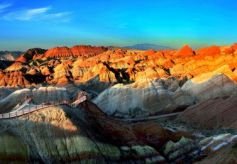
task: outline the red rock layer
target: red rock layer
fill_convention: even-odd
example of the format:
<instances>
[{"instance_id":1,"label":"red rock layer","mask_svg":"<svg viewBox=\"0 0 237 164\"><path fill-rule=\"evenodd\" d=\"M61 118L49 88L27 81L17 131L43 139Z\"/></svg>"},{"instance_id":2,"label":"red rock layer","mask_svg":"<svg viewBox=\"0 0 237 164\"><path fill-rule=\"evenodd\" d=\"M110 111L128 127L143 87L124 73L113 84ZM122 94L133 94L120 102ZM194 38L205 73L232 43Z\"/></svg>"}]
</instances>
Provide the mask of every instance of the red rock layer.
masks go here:
<instances>
[{"instance_id":1,"label":"red rock layer","mask_svg":"<svg viewBox=\"0 0 237 164\"><path fill-rule=\"evenodd\" d=\"M45 57L53 57L51 58L58 57L68 57L72 56L77 57L89 57L97 55L107 50L108 49L104 47L100 47L84 46L75 46L71 48L65 47L58 47L50 49L45 53Z\"/></svg>"},{"instance_id":2,"label":"red rock layer","mask_svg":"<svg viewBox=\"0 0 237 164\"><path fill-rule=\"evenodd\" d=\"M104 134L104 137L108 137L109 140L114 142L117 144L127 145L140 144L151 145L158 149L162 146L168 141L170 140L174 141L178 141L182 136L189 137L193 137L189 134L184 132L174 132L174 133L161 127L158 123L152 122L152 121L144 123L138 123L128 124L108 116L101 111L96 105L88 101L87 101L82 104L81 105L85 112L85 117L88 122L90 127L96 131L100 133Z\"/></svg>"},{"instance_id":3,"label":"red rock layer","mask_svg":"<svg viewBox=\"0 0 237 164\"><path fill-rule=\"evenodd\" d=\"M22 55L15 60L18 62L24 63L28 60Z\"/></svg>"},{"instance_id":4,"label":"red rock layer","mask_svg":"<svg viewBox=\"0 0 237 164\"><path fill-rule=\"evenodd\" d=\"M32 48L34 49L30 49L26 51L26 52L16 59L16 61L24 63L30 60L35 58L37 56L42 56L46 51L46 50L39 48Z\"/></svg>"},{"instance_id":5,"label":"red rock layer","mask_svg":"<svg viewBox=\"0 0 237 164\"><path fill-rule=\"evenodd\" d=\"M165 50L157 51L151 50L145 51L121 49L108 49L103 47L81 46L76 46L71 48L65 47L60 47L49 49L43 56L34 52L33 59L40 59L30 63L28 60L32 57L32 53L28 53L27 58L22 58L21 62L26 62L20 67L19 62L6 69L6 71L17 71L22 67L31 74L38 73L47 76L47 81L49 84L66 83L73 81L76 83L85 82L98 76L101 83L102 82L135 81L141 79L152 79L173 77L180 78L188 77L202 80L219 73L223 73L233 80L237 82L237 46L235 44L231 46L221 46L223 47L214 46L203 48L195 51L187 45L178 50ZM45 57L49 57L51 59L43 58ZM194 81L198 82L199 80Z\"/></svg>"},{"instance_id":6,"label":"red rock layer","mask_svg":"<svg viewBox=\"0 0 237 164\"><path fill-rule=\"evenodd\" d=\"M180 116L179 120L198 127L203 128L213 129L214 128L218 129L219 128L232 128L237 129L237 111L236 113L237 107L237 98L235 97L230 97L232 98L224 99L218 99L205 101L189 108L185 110L185 112Z\"/></svg>"},{"instance_id":7,"label":"red rock layer","mask_svg":"<svg viewBox=\"0 0 237 164\"><path fill-rule=\"evenodd\" d=\"M177 57L175 58L180 57L185 58L186 57L190 57L194 55L194 52L192 48L187 45L184 46L174 54L174 57Z\"/></svg>"},{"instance_id":8,"label":"red rock layer","mask_svg":"<svg viewBox=\"0 0 237 164\"><path fill-rule=\"evenodd\" d=\"M198 54L203 57L208 56L214 56L220 54L221 50L220 52L220 47L218 46L212 46L208 47L202 48L198 50L197 49L197 54Z\"/></svg>"},{"instance_id":9,"label":"red rock layer","mask_svg":"<svg viewBox=\"0 0 237 164\"><path fill-rule=\"evenodd\" d=\"M3 77L0 80L0 86L16 87L19 86L25 87L30 86L30 82L25 78L22 72L18 71L14 72L10 72L3 74L5 75L0 75Z\"/></svg>"}]
</instances>

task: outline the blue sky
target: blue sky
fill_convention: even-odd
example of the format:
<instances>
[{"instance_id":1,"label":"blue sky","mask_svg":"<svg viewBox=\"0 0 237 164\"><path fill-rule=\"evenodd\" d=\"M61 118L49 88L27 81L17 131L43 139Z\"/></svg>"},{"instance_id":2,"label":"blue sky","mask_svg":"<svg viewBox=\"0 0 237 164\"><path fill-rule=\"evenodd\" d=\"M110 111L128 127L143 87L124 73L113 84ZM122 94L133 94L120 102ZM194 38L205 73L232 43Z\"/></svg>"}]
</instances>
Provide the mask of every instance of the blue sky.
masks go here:
<instances>
[{"instance_id":1,"label":"blue sky","mask_svg":"<svg viewBox=\"0 0 237 164\"><path fill-rule=\"evenodd\" d=\"M185 44L190 44L193 48L214 44L223 45L233 43L237 41L237 2L234 0L137 0L57 0L29 0L25 1L19 0L0 0L0 50L24 50L34 47L39 47L46 48L65 45L70 46L78 44L106 45L125 46L140 43L149 43L162 45L177 48Z\"/></svg>"}]
</instances>

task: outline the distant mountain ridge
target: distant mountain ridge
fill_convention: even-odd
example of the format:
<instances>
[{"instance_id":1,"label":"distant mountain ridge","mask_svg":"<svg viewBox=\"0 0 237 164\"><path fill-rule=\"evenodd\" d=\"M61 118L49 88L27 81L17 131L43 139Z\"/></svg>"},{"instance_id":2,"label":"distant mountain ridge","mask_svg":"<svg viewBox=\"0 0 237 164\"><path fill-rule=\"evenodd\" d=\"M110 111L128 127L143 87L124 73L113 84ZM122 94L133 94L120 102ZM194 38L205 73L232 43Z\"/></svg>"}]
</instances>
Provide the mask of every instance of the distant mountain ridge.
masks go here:
<instances>
[{"instance_id":1,"label":"distant mountain ridge","mask_svg":"<svg viewBox=\"0 0 237 164\"><path fill-rule=\"evenodd\" d=\"M142 50L147 50L151 49L158 50L173 49L173 48L166 46L159 45L153 44L143 43L145 44L137 44L130 46L126 46L122 48L126 48L133 49Z\"/></svg>"},{"instance_id":2,"label":"distant mountain ridge","mask_svg":"<svg viewBox=\"0 0 237 164\"><path fill-rule=\"evenodd\" d=\"M13 61L14 60L22 54L24 52L18 51L0 51L0 60L4 60Z\"/></svg>"}]
</instances>

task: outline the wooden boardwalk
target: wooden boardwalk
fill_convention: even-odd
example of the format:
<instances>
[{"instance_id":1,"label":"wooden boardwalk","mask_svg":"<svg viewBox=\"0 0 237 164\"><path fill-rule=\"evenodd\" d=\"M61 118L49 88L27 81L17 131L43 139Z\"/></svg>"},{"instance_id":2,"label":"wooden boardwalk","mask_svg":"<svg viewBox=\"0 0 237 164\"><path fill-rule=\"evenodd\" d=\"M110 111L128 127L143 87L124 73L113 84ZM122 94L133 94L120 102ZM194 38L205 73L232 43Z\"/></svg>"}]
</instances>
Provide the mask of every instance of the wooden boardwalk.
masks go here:
<instances>
[{"instance_id":1,"label":"wooden boardwalk","mask_svg":"<svg viewBox=\"0 0 237 164\"><path fill-rule=\"evenodd\" d=\"M164 114L161 115L151 116L140 118L134 118L122 119L122 121L127 122L142 122L154 120L160 119L164 118L175 117L183 113L184 112L178 112L174 113Z\"/></svg>"},{"instance_id":2,"label":"wooden boardwalk","mask_svg":"<svg viewBox=\"0 0 237 164\"><path fill-rule=\"evenodd\" d=\"M32 113L36 111L42 110L46 108L55 106L60 105L65 105L75 108L83 102L87 100L87 98L86 96L82 94L82 96L80 97L72 103L68 102L70 101L65 101L58 103L49 104L45 104L37 105L29 104L29 99L28 99L21 105L14 110L14 111L7 113L0 114L0 120L3 119L8 119L15 118ZM162 115L152 116L141 118L122 119L121 118L119 119L118 120L126 122L141 122L153 120L164 118L172 117L180 115L180 114L184 112L179 112L175 113L166 114Z\"/></svg>"},{"instance_id":3,"label":"wooden boardwalk","mask_svg":"<svg viewBox=\"0 0 237 164\"><path fill-rule=\"evenodd\" d=\"M72 103L69 103L69 101L64 101L60 103L49 104L47 105L43 104L39 105L35 105L25 104L28 106L21 107L23 106L18 107L21 109L17 109L11 112L7 113L0 114L0 119L7 119L14 118L29 114L30 113L44 109L50 107L58 105L67 105L73 108L76 108L78 105L87 100L86 96L83 96L81 97ZM27 99L26 101L28 101Z\"/></svg>"}]
</instances>

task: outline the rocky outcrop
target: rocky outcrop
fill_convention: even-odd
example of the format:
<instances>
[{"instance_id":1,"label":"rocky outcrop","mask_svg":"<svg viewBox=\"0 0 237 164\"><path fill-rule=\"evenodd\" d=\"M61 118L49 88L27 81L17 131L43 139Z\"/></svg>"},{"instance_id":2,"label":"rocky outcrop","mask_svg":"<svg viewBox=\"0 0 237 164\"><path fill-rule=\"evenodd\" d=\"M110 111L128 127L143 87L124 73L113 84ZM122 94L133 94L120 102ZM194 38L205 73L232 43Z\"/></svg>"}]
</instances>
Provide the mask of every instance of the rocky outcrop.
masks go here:
<instances>
[{"instance_id":1,"label":"rocky outcrop","mask_svg":"<svg viewBox=\"0 0 237 164\"><path fill-rule=\"evenodd\" d=\"M194 163L220 163L232 163L232 161L236 160L235 155L237 155L235 149L234 145L237 143L237 136L229 133L223 133L225 134L221 134L208 137L205 137L198 141L193 140L182 137L179 141L175 142L170 141L164 146L163 153L165 157L170 161L168 162L181 163L186 163L184 162L190 163L195 161L196 160L200 161ZM217 157L221 157L226 159L226 161L222 160L220 162L217 158ZM232 152L228 150L233 150L233 152ZM206 157L207 155L207 158L203 158ZM226 153L228 152L229 154Z\"/></svg>"},{"instance_id":2,"label":"rocky outcrop","mask_svg":"<svg viewBox=\"0 0 237 164\"><path fill-rule=\"evenodd\" d=\"M236 95L237 87L236 83L234 82L224 74L218 74L201 83L195 82L195 80L196 79L187 81L182 87L182 90L186 92L195 97L197 101L206 101L204 100L219 98L224 97L228 97L232 95Z\"/></svg>"},{"instance_id":3,"label":"rocky outcrop","mask_svg":"<svg viewBox=\"0 0 237 164\"><path fill-rule=\"evenodd\" d=\"M45 49L37 48L33 48L28 50L27 51L17 58L16 61L24 63L29 61L30 60L43 55L46 51Z\"/></svg>"},{"instance_id":4,"label":"rocky outcrop","mask_svg":"<svg viewBox=\"0 0 237 164\"><path fill-rule=\"evenodd\" d=\"M0 87L0 100L6 97L14 91L14 89L7 88L3 87Z\"/></svg>"},{"instance_id":5,"label":"rocky outcrop","mask_svg":"<svg viewBox=\"0 0 237 164\"><path fill-rule=\"evenodd\" d=\"M220 99L209 100L199 103L194 106L192 106L185 110L178 119L181 121L191 125L197 127L204 129L211 129L226 128L237 129L237 116L236 112L237 108L237 97L231 97L226 99L218 98Z\"/></svg>"},{"instance_id":6,"label":"rocky outcrop","mask_svg":"<svg viewBox=\"0 0 237 164\"><path fill-rule=\"evenodd\" d=\"M174 53L174 57L176 58L180 58L181 57L182 58L191 57L195 55L195 51L193 50L192 49L192 48L187 45L186 45L181 48L181 49Z\"/></svg>"},{"instance_id":7,"label":"rocky outcrop","mask_svg":"<svg viewBox=\"0 0 237 164\"><path fill-rule=\"evenodd\" d=\"M50 49L45 53L45 57L51 57L49 58L60 57L83 57L87 58L90 57L95 56L107 50L107 48L103 47L84 46L83 46L75 46L71 48L65 47L58 47Z\"/></svg>"},{"instance_id":8,"label":"rocky outcrop","mask_svg":"<svg viewBox=\"0 0 237 164\"><path fill-rule=\"evenodd\" d=\"M123 122L110 118L103 114L98 107L91 103L85 102L82 106L83 110L76 109L72 109L68 107L51 107L19 118L7 120L0 120L0 126L1 130L0 135L1 141L5 145L0 147L0 162L7 162L11 161L20 162L29 162L33 163L38 162L48 163L69 162L98 162L102 163L115 162L150 162L154 163L161 162L165 162L165 158L160 155L158 149L167 142L171 137L174 142L173 133L162 128L156 123L144 123L129 125ZM16 144L22 149L14 149L12 144ZM175 140L179 140L180 136Z\"/></svg>"},{"instance_id":9,"label":"rocky outcrop","mask_svg":"<svg viewBox=\"0 0 237 164\"><path fill-rule=\"evenodd\" d=\"M201 57L208 56L212 56L219 55L221 51L219 46L212 46L208 47L202 48L198 50L197 49L197 54L200 56L198 57L203 56Z\"/></svg>"},{"instance_id":10,"label":"rocky outcrop","mask_svg":"<svg viewBox=\"0 0 237 164\"><path fill-rule=\"evenodd\" d=\"M96 105L87 100L74 109L69 106L52 106L14 119L0 120L0 143L4 144L0 148L0 162L4 162L45 163L75 162L98 163L166 163L172 162L176 163L193 162L214 153L224 147L235 142L237 138L235 135L227 134L217 136L197 138L191 133L166 129L161 126L156 122L151 121L135 123L128 123L107 115ZM31 91L27 89L22 90L10 95L8 99L19 101L23 94L32 97L32 102L38 104L44 102L63 100L67 99L68 95L65 89L49 87ZM16 143L20 149L15 149Z\"/></svg>"},{"instance_id":11,"label":"rocky outcrop","mask_svg":"<svg viewBox=\"0 0 237 164\"><path fill-rule=\"evenodd\" d=\"M229 144L225 144L229 142L228 141L224 141L217 143L219 142L214 142L213 145L217 144L216 145L218 148L218 144L222 143L221 147L224 146L221 150L214 152L210 153L207 157L202 160L196 163L201 164L206 164L210 163L223 164L223 163L228 164L236 163L237 161L237 142L236 140Z\"/></svg>"},{"instance_id":12,"label":"rocky outcrop","mask_svg":"<svg viewBox=\"0 0 237 164\"><path fill-rule=\"evenodd\" d=\"M109 49L105 47L101 47L85 46L75 46L71 48L71 53L72 51L73 56L79 57L86 58L92 57L102 53L108 50Z\"/></svg>"},{"instance_id":13,"label":"rocky outcrop","mask_svg":"<svg viewBox=\"0 0 237 164\"><path fill-rule=\"evenodd\" d=\"M72 52L71 52L70 48L66 47L57 47L55 48L50 49L45 53L45 57L53 57L51 58L56 57L68 57L72 56Z\"/></svg>"},{"instance_id":14,"label":"rocky outcrop","mask_svg":"<svg viewBox=\"0 0 237 164\"><path fill-rule=\"evenodd\" d=\"M97 97L94 101L101 109L108 114L119 117L142 117L159 113L167 113L181 110L186 108L194 103L194 98L188 94L181 90L178 83L176 87L174 85L175 81L169 85L167 81L167 86L165 85L163 80L142 80L129 85L125 85L119 84L112 87L106 90Z\"/></svg>"},{"instance_id":15,"label":"rocky outcrop","mask_svg":"<svg viewBox=\"0 0 237 164\"><path fill-rule=\"evenodd\" d=\"M179 50L141 51L118 48L93 47L89 46L59 47L51 49L46 52L40 49L33 49L24 54L16 62L6 65L4 61L0 63L0 86L17 87L28 87L30 88L12 92L16 89L6 90L0 87L0 113L22 110L19 106L29 107L45 104L44 108L13 119L0 120L0 163L7 163L11 161L26 163L105 163L190 163L207 156L207 161L218 160L212 156L222 149L232 155L224 155L226 161L235 160L233 154L229 153L229 144L235 143L237 136L229 134L214 137L210 129L216 129L215 134L223 129L232 132L237 129L236 111L237 51L237 46L215 46L194 50L186 45ZM77 100L79 90L84 90L89 92L88 99L77 107L73 108L67 104L52 106L61 102L71 102ZM37 81L41 85L62 85L68 88L54 87L37 87ZM14 145L18 145L19 149L15 149ZM149 120L160 117L154 121ZM94 98L92 103L89 98ZM166 118L167 114L172 117Z\"/></svg>"},{"instance_id":16,"label":"rocky outcrop","mask_svg":"<svg viewBox=\"0 0 237 164\"><path fill-rule=\"evenodd\" d=\"M37 89L24 89L18 90L12 93L3 99L0 100L0 109L1 109L0 113L6 113L10 111L16 106L19 104L23 103L27 98L31 97L33 102L36 104L46 103L53 102L57 103L60 102L67 100L70 100L70 97L66 89L67 88L51 87L41 87Z\"/></svg>"},{"instance_id":17,"label":"rocky outcrop","mask_svg":"<svg viewBox=\"0 0 237 164\"><path fill-rule=\"evenodd\" d=\"M14 63L10 65L10 66L5 69L6 72L20 71L22 70L22 67L23 69L25 65L24 65L20 62L14 62Z\"/></svg>"},{"instance_id":18,"label":"rocky outcrop","mask_svg":"<svg viewBox=\"0 0 237 164\"><path fill-rule=\"evenodd\" d=\"M71 73L70 70L69 65L65 63L65 64L63 63L58 65L54 68L54 72L53 83L60 84L67 84L69 81L71 77Z\"/></svg>"},{"instance_id":19,"label":"rocky outcrop","mask_svg":"<svg viewBox=\"0 0 237 164\"><path fill-rule=\"evenodd\" d=\"M27 87L34 86L40 84L46 83L46 78L47 76L42 74L36 70L34 69L32 69L25 73L21 71L2 72L0 74L1 79L0 80L0 86L9 87Z\"/></svg>"},{"instance_id":20,"label":"rocky outcrop","mask_svg":"<svg viewBox=\"0 0 237 164\"><path fill-rule=\"evenodd\" d=\"M0 60L0 70L3 70L10 66L10 65L14 63L13 61Z\"/></svg>"},{"instance_id":21,"label":"rocky outcrop","mask_svg":"<svg viewBox=\"0 0 237 164\"><path fill-rule=\"evenodd\" d=\"M28 51L20 57L17 63L24 63L23 66L26 72L31 72L35 70L41 74L47 76L46 82L49 84L57 84L64 85L73 82L77 84L86 82L98 76L100 82L109 83L125 83L145 79L155 79L175 77L176 78L201 79L210 78L218 73L222 73L229 77L232 81L237 81L237 77L236 70L237 66L235 45L229 46L214 46L203 48L198 50L194 50L187 45L178 50L162 50L156 51L152 50L144 51L133 50L117 48L111 48L87 46L75 46L71 48L65 47L58 47L50 49L44 53L44 50L40 49L33 49ZM59 76L56 67L62 68L65 72L63 76ZM12 71L17 69L15 65L20 65L18 64L14 64L6 69L6 71Z\"/></svg>"},{"instance_id":22,"label":"rocky outcrop","mask_svg":"<svg viewBox=\"0 0 237 164\"><path fill-rule=\"evenodd\" d=\"M189 139L182 137L179 141L175 142L170 141L164 146L164 150L163 152L166 158L171 162L181 163L185 161L190 161L188 162L194 161L198 158L200 158L201 149L198 143L191 139Z\"/></svg>"},{"instance_id":23,"label":"rocky outcrop","mask_svg":"<svg viewBox=\"0 0 237 164\"><path fill-rule=\"evenodd\" d=\"M20 51L0 51L0 60L13 61L21 54L23 53Z\"/></svg>"},{"instance_id":24,"label":"rocky outcrop","mask_svg":"<svg viewBox=\"0 0 237 164\"><path fill-rule=\"evenodd\" d=\"M7 146L1 146L0 151L0 161L3 162L28 162L32 163L39 162L47 163L72 162L96 162L104 163L109 160L112 161L118 161L120 157L121 153L118 147L95 140L91 133L88 132L86 125L80 125L70 119L72 116L72 111L65 112L62 108L53 107L43 111L38 112L34 114L17 119L1 121L1 129L6 129L1 132L1 141ZM13 148L13 144L18 145L20 149ZM71 115L68 119L67 115Z\"/></svg>"},{"instance_id":25,"label":"rocky outcrop","mask_svg":"<svg viewBox=\"0 0 237 164\"><path fill-rule=\"evenodd\" d=\"M186 133L178 133L165 129L158 124L152 121L143 123L144 122L138 123L128 124L125 122L106 115L98 106L88 101L82 102L82 107L85 113L85 119L89 121L89 126L96 131L100 133L104 134L104 137L116 144L127 145L133 145L139 143L139 144L152 145L154 148L159 149L169 140L175 141L179 140L182 136L191 137L191 135Z\"/></svg>"},{"instance_id":26,"label":"rocky outcrop","mask_svg":"<svg viewBox=\"0 0 237 164\"><path fill-rule=\"evenodd\" d=\"M0 86L15 87L21 86L22 87L26 87L30 86L30 82L25 78L24 74L20 71L13 71L15 72L11 72L5 73L3 74L1 79L0 80Z\"/></svg>"}]
</instances>

